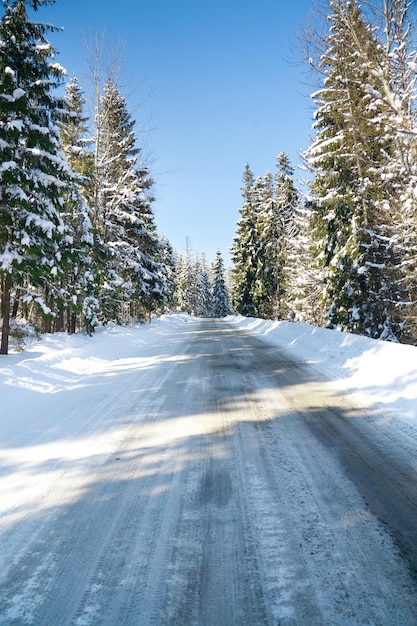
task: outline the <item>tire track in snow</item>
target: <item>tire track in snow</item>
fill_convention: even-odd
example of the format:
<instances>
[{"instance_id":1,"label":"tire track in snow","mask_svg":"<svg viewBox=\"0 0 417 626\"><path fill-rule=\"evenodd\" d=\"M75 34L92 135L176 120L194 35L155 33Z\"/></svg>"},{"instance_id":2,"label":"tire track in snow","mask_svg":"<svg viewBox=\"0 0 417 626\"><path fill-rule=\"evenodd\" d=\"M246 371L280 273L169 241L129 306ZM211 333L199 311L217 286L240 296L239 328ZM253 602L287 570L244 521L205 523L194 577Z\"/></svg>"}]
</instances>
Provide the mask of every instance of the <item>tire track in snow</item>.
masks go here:
<instances>
[{"instance_id":1,"label":"tire track in snow","mask_svg":"<svg viewBox=\"0 0 417 626\"><path fill-rule=\"evenodd\" d=\"M280 569L280 563L289 565L281 573L281 590L277 586L275 597L271 596L268 606L276 609L270 619L294 620L296 624L331 624L392 623L415 624L417 620L416 588L387 530L372 513L356 487L346 475L338 455L340 442L333 433L333 446L324 445L311 434L311 420L319 421L336 417L331 404L340 405L333 388L327 389L326 383L309 385L310 375L289 361L280 358L279 351L259 342L265 355L264 359L241 361L240 367L247 392L249 412L252 416L247 423L241 423L239 428L243 433L240 459L246 456L247 480L255 487L248 491L249 498L254 498L254 513L250 517L258 528L260 561L263 553L272 557L263 561L264 576L271 579ZM273 538L280 536L280 524L284 530L284 546L280 552ZM294 585L291 580L291 562L298 570ZM353 408L338 407L339 419ZM273 526L272 545L268 545L269 528ZM275 509L271 522L268 516Z\"/></svg>"}]
</instances>

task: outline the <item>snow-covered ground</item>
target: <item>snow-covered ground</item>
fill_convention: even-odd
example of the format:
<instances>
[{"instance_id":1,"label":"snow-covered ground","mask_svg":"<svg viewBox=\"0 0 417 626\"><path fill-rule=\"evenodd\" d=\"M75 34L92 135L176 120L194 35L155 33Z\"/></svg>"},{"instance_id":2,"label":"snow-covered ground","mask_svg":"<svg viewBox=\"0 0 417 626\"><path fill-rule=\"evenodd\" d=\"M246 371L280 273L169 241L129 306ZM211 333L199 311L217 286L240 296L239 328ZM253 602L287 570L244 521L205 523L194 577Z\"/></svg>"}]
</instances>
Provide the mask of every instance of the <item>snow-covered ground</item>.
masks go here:
<instances>
[{"instance_id":1,"label":"snow-covered ground","mask_svg":"<svg viewBox=\"0 0 417 626\"><path fill-rule=\"evenodd\" d=\"M369 339L351 334L307 325L230 316L226 320L237 326L258 335L279 346L295 357L313 365L327 376L336 381L346 393L359 393L368 397L369 401L384 411L385 416L390 415L417 426L417 347L397 344ZM79 384L80 376L99 374L113 367L115 361L128 365L129 359L146 366L147 359L158 359L154 343L177 332L189 318L186 314L163 316L149 324L132 328L123 328L112 325L102 328L91 338L80 335L69 336L65 334L46 335L38 341L34 340L20 353L0 357L1 420L8 420L18 406L20 412L32 414L39 393L53 393Z\"/></svg>"},{"instance_id":2,"label":"snow-covered ground","mask_svg":"<svg viewBox=\"0 0 417 626\"><path fill-rule=\"evenodd\" d=\"M369 416L360 416L358 429L380 449L401 456L404 468L414 467L417 447L417 348L374 341L340 332L283 322L274 322L231 316L225 322L280 348L277 368L283 363L282 352L313 366L318 378L301 378L290 387L293 368L283 375L288 387L278 396L268 372L269 363L274 363L274 350L259 351L267 358L262 367L251 361L252 339L246 343L217 323L201 325L199 321L182 314L154 319L152 324L123 328L110 324L92 336L55 334L30 342L22 352L0 357L0 624L71 624L82 626L118 623L133 626L140 612L144 624L160 624L158 610L166 610L166 624L194 624L195 615L208 616L204 623L285 623L304 610L303 624L390 623L403 608L409 612L404 624L415 624L412 585L389 537L337 460L337 453L324 442L315 419L315 395L322 384L328 397L343 407L355 402L369 408ZM290 401L304 396L312 420L305 426L302 413L293 419ZM235 621L241 598L255 615ZM197 606L199 593L205 593L218 611L210 616L211 606ZM232 594L235 605L221 605L223 586ZM251 598L265 597L267 608L254 607ZM245 567L253 573L247 580L238 576ZM65 584L72 584L69 601ZM380 570L373 572L373 558Z\"/></svg>"}]
</instances>

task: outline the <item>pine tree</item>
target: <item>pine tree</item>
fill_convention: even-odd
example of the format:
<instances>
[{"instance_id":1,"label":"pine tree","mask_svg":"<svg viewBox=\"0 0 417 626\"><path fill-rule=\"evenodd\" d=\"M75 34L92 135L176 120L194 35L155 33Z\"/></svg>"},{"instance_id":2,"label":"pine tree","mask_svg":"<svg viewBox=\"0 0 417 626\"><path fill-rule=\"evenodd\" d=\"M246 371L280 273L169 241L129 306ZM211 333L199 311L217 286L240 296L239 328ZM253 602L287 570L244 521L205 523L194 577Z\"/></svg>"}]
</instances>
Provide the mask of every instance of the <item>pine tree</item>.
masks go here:
<instances>
[{"instance_id":1,"label":"pine tree","mask_svg":"<svg viewBox=\"0 0 417 626\"><path fill-rule=\"evenodd\" d=\"M96 238L96 253L100 264L104 269L101 296L101 307L104 320L120 320L133 314L140 318L147 314L158 304L162 304L164 281L158 263L161 248L151 207L153 198L150 192L153 183L147 168L138 164L140 150L136 147L135 124L127 110L127 104L112 81L107 80L100 105L100 120L98 127L100 134L96 139L98 145L96 170L97 198L94 219Z\"/></svg>"},{"instance_id":2,"label":"pine tree","mask_svg":"<svg viewBox=\"0 0 417 626\"><path fill-rule=\"evenodd\" d=\"M298 267L302 262L299 257L295 258L291 253L294 249L294 240L300 241L299 236L300 228L301 195L294 182L294 171L287 153L282 152L277 155L277 170L274 181L275 185L274 200L274 221L277 225L274 239L272 244L273 260L275 268L274 279L276 285L274 315L278 319L293 319L290 303L291 297L291 289L294 289L294 273L291 269ZM305 256L305 251L301 251L301 255Z\"/></svg>"},{"instance_id":3,"label":"pine tree","mask_svg":"<svg viewBox=\"0 0 417 626\"><path fill-rule=\"evenodd\" d=\"M256 195L254 191L254 178L250 167L246 163L243 178L244 185L242 189L243 203L236 229L236 233L231 250L231 256L233 264L233 305L237 312L245 316L256 316L255 288L258 266L259 245L257 225L258 215L258 205Z\"/></svg>"},{"instance_id":4,"label":"pine tree","mask_svg":"<svg viewBox=\"0 0 417 626\"><path fill-rule=\"evenodd\" d=\"M70 332L75 332L77 324L77 315L82 314L84 327L89 335L93 332L98 323L98 301L96 292L95 269L93 264L92 251L93 237L88 200L92 200L93 194L94 162L92 152L87 148L91 141L88 137L88 119L84 114L85 101L80 87L77 78L73 78L67 86L66 91L66 98L67 114L60 124L60 132L63 148L73 172L77 175L73 185L69 186L66 194L64 218L71 237L71 245L79 252L79 262L71 264L66 273L66 284L71 286L71 290L73 294L71 304L68 313L67 327Z\"/></svg>"},{"instance_id":5,"label":"pine tree","mask_svg":"<svg viewBox=\"0 0 417 626\"><path fill-rule=\"evenodd\" d=\"M35 9L47 3L47 0L4 0L5 13L0 22L0 268L3 325L0 353L8 353L11 293L15 290L25 302L35 302L46 316L52 313L49 303L54 301L67 260L62 257L67 251L67 231L60 215L63 203L63 192L71 179L71 173L61 149L57 123L63 111L62 99L53 95L53 89L62 82L64 71L54 60L54 52L46 37L47 33L56 30L52 26L29 20L27 7Z\"/></svg>"},{"instance_id":6,"label":"pine tree","mask_svg":"<svg viewBox=\"0 0 417 626\"><path fill-rule=\"evenodd\" d=\"M94 140L90 136L89 119L84 112L86 103L85 98L77 77L73 77L66 86L66 100L67 114L64 122L60 124L61 141L69 163L74 172L78 175L77 179L79 183L83 187L86 196L90 198L90 204L93 193L92 189L94 173L94 158L90 148Z\"/></svg>"},{"instance_id":7,"label":"pine tree","mask_svg":"<svg viewBox=\"0 0 417 626\"><path fill-rule=\"evenodd\" d=\"M311 188L312 207L315 212L315 233L318 244L318 253L323 259L327 269L326 286L330 322L344 329L374 337L393 336L398 327L393 308L389 304L394 299L390 288L393 283L397 264L390 223L391 182L386 174L395 146L389 128L387 103L374 96L379 87L373 69L385 61L383 49L373 30L364 20L358 3L354 1L331 0L330 30L327 39L329 47L322 59L321 66L325 76L324 87L313 96L318 106L315 125L316 137L308 152L309 162L315 175Z\"/></svg>"},{"instance_id":8,"label":"pine tree","mask_svg":"<svg viewBox=\"0 0 417 626\"><path fill-rule=\"evenodd\" d=\"M197 254L194 258L192 269L194 280L193 279L194 289L194 305L193 316L206 318L212 316L212 310L211 287L209 276L209 271L204 253L200 258Z\"/></svg>"},{"instance_id":9,"label":"pine tree","mask_svg":"<svg viewBox=\"0 0 417 626\"><path fill-rule=\"evenodd\" d=\"M256 267L252 290L252 301L254 308L253 314L257 317L269 319L273 317L274 303L277 284L275 280L276 259L274 254L278 237L277 230L281 227L274 219L273 181L271 172L267 172L264 177L258 176L252 188L252 201L256 207L255 213L255 239L258 247L254 251L254 260Z\"/></svg>"},{"instance_id":10,"label":"pine tree","mask_svg":"<svg viewBox=\"0 0 417 626\"><path fill-rule=\"evenodd\" d=\"M212 292L211 315L216 318L222 318L232 314L232 310L230 304L229 295L226 287L225 274L225 270L222 256L220 250L217 249L215 259L212 264Z\"/></svg>"},{"instance_id":11,"label":"pine tree","mask_svg":"<svg viewBox=\"0 0 417 626\"><path fill-rule=\"evenodd\" d=\"M172 311L178 308L177 293L177 261L175 253L170 242L164 235L160 235L159 238L161 246L160 248L159 265L161 269L162 278L164 286L164 295L161 309L163 312Z\"/></svg>"},{"instance_id":12,"label":"pine tree","mask_svg":"<svg viewBox=\"0 0 417 626\"><path fill-rule=\"evenodd\" d=\"M259 177L254 187L254 192L257 199L257 238L259 242L257 270L254 294L256 305L256 313L258 317L269 319L273 318L286 319L289 314L288 300L289 281L288 250L290 240L294 235L294 218L300 202L299 195L294 183L294 171L290 164L287 153L280 153L277 158L277 172L274 177L269 171L263 178Z\"/></svg>"},{"instance_id":13,"label":"pine tree","mask_svg":"<svg viewBox=\"0 0 417 626\"><path fill-rule=\"evenodd\" d=\"M175 301L180 312L187 312L187 286L189 278L189 272L191 276L191 269L187 255L187 248L184 255L177 252L174 253L176 282Z\"/></svg>"},{"instance_id":14,"label":"pine tree","mask_svg":"<svg viewBox=\"0 0 417 626\"><path fill-rule=\"evenodd\" d=\"M310 205L307 203L296 205L290 234L287 241L287 275L288 285L286 297L286 301L288 308L288 317L290 321L306 323L316 326L325 326L328 322L324 293L324 274L323 259L312 236L315 229L316 213L310 209Z\"/></svg>"},{"instance_id":15,"label":"pine tree","mask_svg":"<svg viewBox=\"0 0 417 626\"><path fill-rule=\"evenodd\" d=\"M382 4L381 37L383 32L384 64L378 64L372 67L376 86L374 97L384 102L388 111L387 127L392 136L395 149L384 174L390 182L391 196L387 200L395 242L395 248L398 261L398 266L391 289L391 298L390 303L396 317L400 318L398 335L402 341L417 343L417 203L415 190L417 186L417 158L415 138L417 134L416 107L415 103L417 78L417 54L415 50L415 21L412 14L413 6L409 0L385 0Z\"/></svg>"}]
</instances>

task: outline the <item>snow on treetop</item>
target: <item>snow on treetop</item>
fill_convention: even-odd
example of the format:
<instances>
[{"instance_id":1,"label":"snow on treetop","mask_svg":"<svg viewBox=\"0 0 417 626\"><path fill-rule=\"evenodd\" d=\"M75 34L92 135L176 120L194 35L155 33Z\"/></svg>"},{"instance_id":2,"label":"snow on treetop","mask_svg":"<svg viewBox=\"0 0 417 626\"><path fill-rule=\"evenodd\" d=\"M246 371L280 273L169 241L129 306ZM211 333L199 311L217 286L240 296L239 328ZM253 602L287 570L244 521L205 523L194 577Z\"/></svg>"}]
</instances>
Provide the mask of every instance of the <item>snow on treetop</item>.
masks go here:
<instances>
[{"instance_id":1,"label":"snow on treetop","mask_svg":"<svg viewBox=\"0 0 417 626\"><path fill-rule=\"evenodd\" d=\"M53 63L55 64L50 64L50 68L55 70L59 72L64 75L67 75L67 71L62 65L58 63Z\"/></svg>"}]
</instances>

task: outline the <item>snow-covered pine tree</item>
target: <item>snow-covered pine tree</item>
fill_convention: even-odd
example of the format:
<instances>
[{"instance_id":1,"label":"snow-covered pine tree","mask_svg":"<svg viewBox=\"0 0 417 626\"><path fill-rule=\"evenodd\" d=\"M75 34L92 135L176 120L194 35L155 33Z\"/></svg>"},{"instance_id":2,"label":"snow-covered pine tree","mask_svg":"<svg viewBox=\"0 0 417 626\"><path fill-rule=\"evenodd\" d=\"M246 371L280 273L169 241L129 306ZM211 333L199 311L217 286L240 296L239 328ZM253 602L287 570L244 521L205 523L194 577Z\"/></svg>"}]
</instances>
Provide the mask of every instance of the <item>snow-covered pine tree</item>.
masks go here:
<instances>
[{"instance_id":1,"label":"snow-covered pine tree","mask_svg":"<svg viewBox=\"0 0 417 626\"><path fill-rule=\"evenodd\" d=\"M301 202L300 196L300 203L295 207L291 229L287 241L286 275L287 281L286 302L288 309L287 320L297 322L302 322L317 326L325 326L328 321L323 295L324 285L324 273L322 259L315 245L313 237L315 212L309 210L309 202Z\"/></svg>"},{"instance_id":2,"label":"snow-covered pine tree","mask_svg":"<svg viewBox=\"0 0 417 626\"><path fill-rule=\"evenodd\" d=\"M163 300L164 279L157 262L161 246L157 235L151 204L153 199L150 190L153 183L150 177L148 168L138 165L138 156L141 150L136 147L135 124L127 110L127 104L114 83L107 79L100 105L97 142L96 169L97 199L95 206L94 222L96 237L95 249L103 272L101 295L101 311L104 321L125 319L133 316L142 318Z\"/></svg>"},{"instance_id":3,"label":"snow-covered pine tree","mask_svg":"<svg viewBox=\"0 0 417 626\"><path fill-rule=\"evenodd\" d=\"M71 305L68 310L67 329L72 333L76 331L77 323L77 316L81 314L83 326L89 335L93 332L98 323L98 302L96 291L95 270L93 262L92 249L93 240L89 206L93 197L94 162L93 153L87 148L91 141L88 136L88 118L84 114L85 100L77 78L75 76L68 84L66 88L66 100L67 114L63 121L59 124L63 149L70 165L76 176L77 190L72 184L66 192L64 218L72 239L72 244L79 252L79 261L68 267L66 274L66 285L71 286L72 296Z\"/></svg>"},{"instance_id":4,"label":"snow-covered pine tree","mask_svg":"<svg viewBox=\"0 0 417 626\"><path fill-rule=\"evenodd\" d=\"M408 0L385 0L376 4L376 18L384 51L384 64L378 63L372 67L375 82L373 94L375 99L385 102L388 112L387 128L392 137L395 148L383 174L390 184L391 196L386 199L387 206L391 219L394 243L399 264L391 290L391 307L399 321L400 331L398 335L401 341L417 343L417 199L416 193L417 183L417 152L416 147L417 125L416 94L417 76L416 29L413 3Z\"/></svg>"},{"instance_id":5,"label":"snow-covered pine tree","mask_svg":"<svg viewBox=\"0 0 417 626\"><path fill-rule=\"evenodd\" d=\"M209 270L206 259L204 254L200 257L197 255L195 256L192 269L194 280L194 310L193 314L197 317L212 317L212 313L211 286L209 276Z\"/></svg>"},{"instance_id":6,"label":"snow-covered pine tree","mask_svg":"<svg viewBox=\"0 0 417 626\"><path fill-rule=\"evenodd\" d=\"M176 286L174 300L175 301L179 311L186 312L186 288L188 277L188 263L186 262L185 253L184 255L178 252L179 251L174 251Z\"/></svg>"},{"instance_id":7,"label":"snow-covered pine tree","mask_svg":"<svg viewBox=\"0 0 417 626\"><path fill-rule=\"evenodd\" d=\"M256 302L257 317L285 319L289 316L288 300L289 296L288 292L289 286L288 248L290 240L294 235L294 220L296 211L300 203L299 194L294 183L294 171L290 164L289 158L286 153L280 153L277 158L277 172L274 177L269 171L263 178L259 177L254 187L254 195L258 198L257 227L259 244L257 272L254 294Z\"/></svg>"},{"instance_id":8,"label":"snow-covered pine tree","mask_svg":"<svg viewBox=\"0 0 417 626\"><path fill-rule=\"evenodd\" d=\"M12 292L19 293L24 302L35 302L45 316L52 312L49 306L56 296L64 270L63 252L68 250L67 232L60 214L63 207L63 193L71 179L71 173L61 147L57 123L63 111L62 99L53 94L53 89L63 81L64 70L54 59L55 53L46 38L47 33L55 30L52 26L30 20L27 9L36 9L48 3L48 0L4 0L4 15L0 22L0 268L3 325L0 352L7 353L10 321L10 304Z\"/></svg>"},{"instance_id":9,"label":"snow-covered pine tree","mask_svg":"<svg viewBox=\"0 0 417 626\"><path fill-rule=\"evenodd\" d=\"M301 245L300 233L301 229L301 195L294 182L294 171L287 153L282 152L277 155L276 165L277 169L274 179L273 219L274 229L272 233L273 237L271 243L271 263L274 267L275 294L274 315L277 319L294 319L294 313L291 309L291 300L294 295L291 291L297 291L296 280L295 276L304 260L298 256L293 254L296 240ZM306 257L306 251L301 248L300 252L302 257Z\"/></svg>"},{"instance_id":10,"label":"snow-covered pine tree","mask_svg":"<svg viewBox=\"0 0 417 626\"><path fill-rule=\"evenodd\" d=\"M165 235L159 235L160 244L161 244L159 256L159 265L164 285L164 297L161 310L164 311L172 311L177 309L178 305L176 294L177 294L177 275L176 256L171 244Z\"/></svg>"},{"instance_id":11,"label":"snow-covered pine tree","mask_svg":"<svg viewBox=\"0 0 417 626\"><path fill-rule=\"evenodd\" d=\"M196 254L191 255L187 250L183 260L183 268L181 278L183 295L182 300L182 309L191 315L198 317L207 317L207 307L209 303L210 293L210 288L204 260Z\"/></svg>"},{"instance_id":12,"label":"snow-covered pine tree","mask_svg":"<svg viewBox=\"0 0 417 626\"><path fill-rule=\"evenodd\" d=\"M252 201L256 207L255 236L257 243L255 276L252 291L252 300L254 307L254 315L261 318L270 319L273 315L277 285L275 273L277 269L276 263L277 259L275 255L277 241L281 239L281 234L276 233L282 226L274 219L273 180L272 174L268 171L263 178L261 175L257 177L252 188Z\"/></svg>"},{"instance_id":13,"label":"snow-covered pine tree","mask_svg":"<svg viewBox=\"0 0 417 626\"><path fill-rule=\"evenodd\" d=\"M168 286L167 279L168 270L165 264L165 246L163 238L159 235L152 207L154 199L151 189L154 183L148 167L143 165L136 168L137 179L136 204L137 216L142 222L142 227L139 232L136 227L130 228L126 231L132 246L135 250L134 265L135 277L134 281L135 291L132 307L136 307L136 317L141 319L145 313L150 315L152 311L162 310L166 300Z\"/></svg>"},{"instance_id":14,"label":"snow-covered pine tree","mask_svg":"<svg viewBox=\"0 0 417 626\"><path fill-rule=\"evenodd\" d=\"M77 175L77 182L81 187L89 205L93 205L94 185L94 156L92 152L91 147L94 141L91 136L90 119L85 113L86 102L83 91L79 83L78 78L74 76L66 86L66 94L65 101L67 112L64 121L59 124L62 144L69 163L72 169Z\"/></svg>"},{"instance_id":15,"label":"snow-covered pine tree","mask_svg":"<svg viewBox=\"0 0 417 626\"><path fill-rule=\"evenodd\" d=\"M254 177L249 165L246 163L243 178L243 185L242 189L243 205L239 211L240 217L237 223L236 234L230 251L233 265L232 271L233 281L233 305L237 312L245 316L256 316L256 304L254 300L254 290L258 265L259 247L257 224L258 214L258 208L257 199L254 194Z\"/></svg>"},{"instance_id":16,"label":"snow-covered pine tree","mask_svg":"<svg viewBox=\"0 0 417 626\"><path fill-rule=\"evenodd\" d=\"M229 295L226 287L225 270L222 256L220 250L216 250L216 255L211 267L212 283L211 315L216 318L222 318L232 314Z\"/></svg>"},{"instance_id":17,"label":"snow-covered pine tree","mask_svg":"<svg viewBox=\"0 0 417 626\"><path fill-rule=\"evenodd\" d=\"M390 289L397 266L389 210L392 191L390 180L385 174L395 147L389 127L386 103L375 96L376 84L374 67L385 62L384 51L372 28L364 20L359 3L354 0L330 0L330 27L327 39L328 49L322 57L321 68L325 76L323 88L313 96L318 107L315 120L316 136L308 152L309 162L315 176L310 188L319 256L323 257L327 272L326 283L330 322L344 329L374 337L393 337L398 328L395 312L390 305L393 295Z\"/></svg>"}]
</instances>

